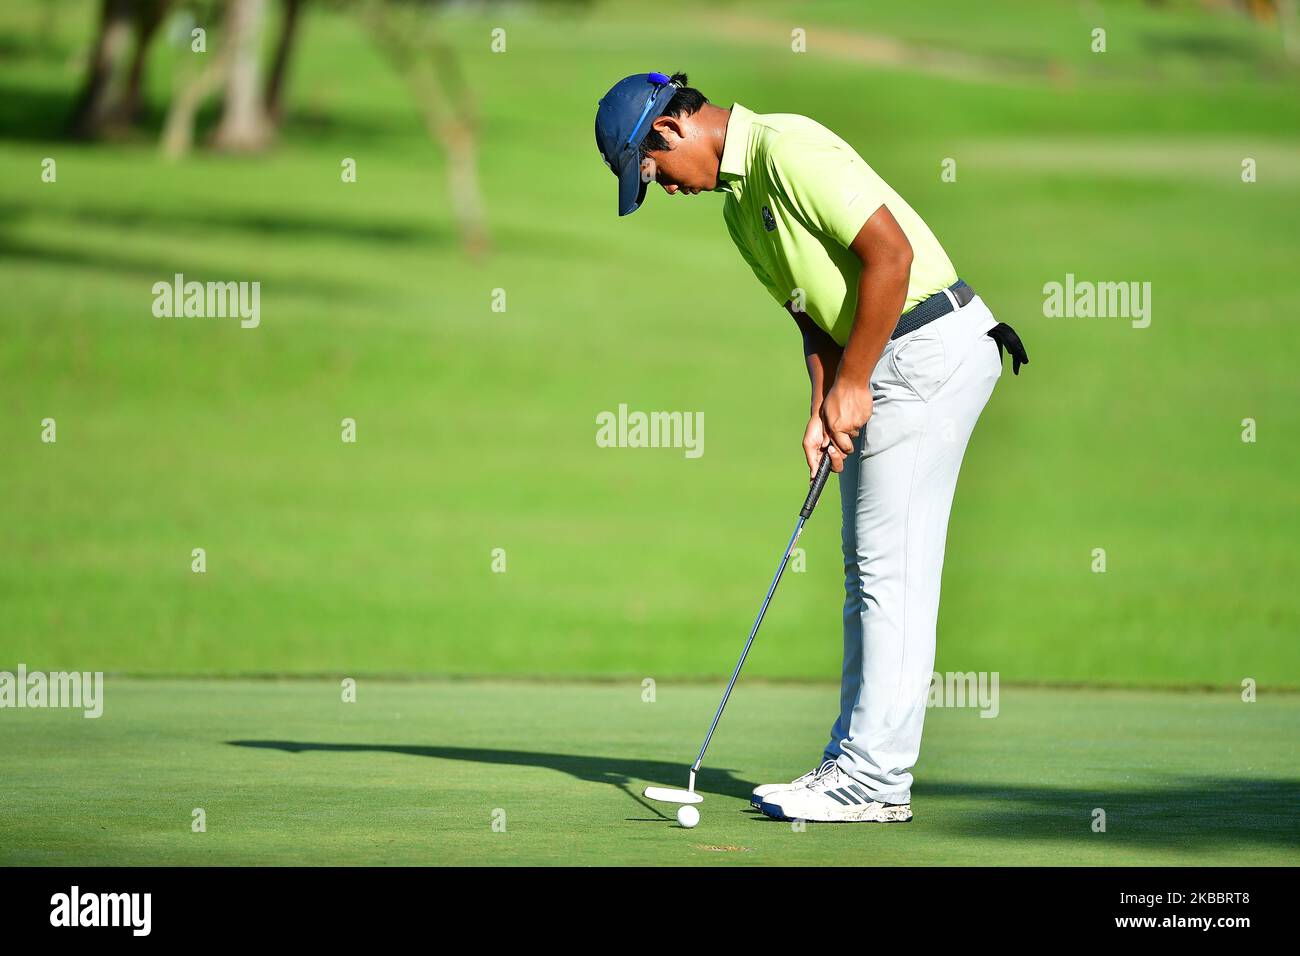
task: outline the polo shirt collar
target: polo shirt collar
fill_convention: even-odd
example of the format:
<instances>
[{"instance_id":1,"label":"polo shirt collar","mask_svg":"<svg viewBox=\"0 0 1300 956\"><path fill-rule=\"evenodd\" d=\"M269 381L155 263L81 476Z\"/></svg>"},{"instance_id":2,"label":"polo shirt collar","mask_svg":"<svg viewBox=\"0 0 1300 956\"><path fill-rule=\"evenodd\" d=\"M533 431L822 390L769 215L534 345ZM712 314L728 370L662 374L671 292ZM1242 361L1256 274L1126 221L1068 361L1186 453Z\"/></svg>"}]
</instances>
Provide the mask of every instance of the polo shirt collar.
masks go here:
<instances>
[{"instance_id":1,"label":"polo shirt collar","mask_svg":"<svg viewBox=\"0 0 1300 956\"><path fill-rule=\"evenodd\" d=\"M743 178L747 175L748 157L748 145L755 114L740 104L735 102L732 107L725 136L719 172L720 183Z\"/></svg>"}]
</instances>

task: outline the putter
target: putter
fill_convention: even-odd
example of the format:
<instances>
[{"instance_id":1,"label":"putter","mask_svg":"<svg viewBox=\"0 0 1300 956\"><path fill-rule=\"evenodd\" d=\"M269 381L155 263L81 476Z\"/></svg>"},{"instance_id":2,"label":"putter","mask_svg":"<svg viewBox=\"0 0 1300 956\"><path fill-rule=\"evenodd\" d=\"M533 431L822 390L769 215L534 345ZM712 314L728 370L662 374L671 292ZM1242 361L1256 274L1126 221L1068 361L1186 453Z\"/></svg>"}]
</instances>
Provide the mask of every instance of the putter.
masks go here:
<instances>
[{"instance_id":1,"label":"putter","mask_svg":"<svg viewBox=\"0 0 1300 956\"><path fill-rule=\"evenodd\" d=\"M708 747L748 654L788 562L791 553L801 535L806 522L810 517L830 474L831 456L824 452L796 524L738 661L731 676L696 760L689 770L688 789L647 786L643 792L646 799L679 804L693 804L702 802L703 797L695 791L695 781Z\"/></svg>"}]
</instances>

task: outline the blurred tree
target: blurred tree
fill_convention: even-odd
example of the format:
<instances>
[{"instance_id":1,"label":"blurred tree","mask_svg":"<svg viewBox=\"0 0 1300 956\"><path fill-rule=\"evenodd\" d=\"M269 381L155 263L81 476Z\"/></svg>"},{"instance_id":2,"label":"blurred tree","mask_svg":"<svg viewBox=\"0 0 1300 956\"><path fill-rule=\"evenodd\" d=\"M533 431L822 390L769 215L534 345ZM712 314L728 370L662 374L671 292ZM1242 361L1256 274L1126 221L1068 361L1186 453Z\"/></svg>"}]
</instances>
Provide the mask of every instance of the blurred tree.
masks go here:
<instances>
[{"instance_id":1,"label":"blurred tree","mask_svg":"<svg viewBox=\"0 0 1300 956\"><path fill-rule=\"evenodd\" d=\"M1234 0L1234 4L1245 11L1250 17L1260 23L1277 24L1282 39L1284 54L1291 62L1300 62L1300 24L1298 16L1296 0Z\"/></svg>"},{"instance_id":2,"label":"blurred tree","mask_svg":"<svg viewBox=\"0 0 1300 956\"><path fill-rule=\"evenodd\" d=\"M100 134L105 127L112 112L112 99L115 76L130 39L133 14L131 0L102 0L96 38L81 91L76 99L69 124L74 135L91 138Z\"/></svg>"},{"instance_id":3,"label":"blurred tree","mask_svg":"<svg viewBox=\"0 0 1300 956\"><path fill-rule=\"evenodd\" d=\"M213 146L232 151L256 151L270 144L282 120L289 64L299 29L303 0L283 0L283 13L269 77L264 93L258 91L259 57L265 10L264 0L193 0L183 5L200 21L207 23L212 33L215 51L197 63L193 57L183 57L173 87L172 97L160 142L161 152L174 159L185 155L193 146L195 118L204 101L221 87L225 88L222 117L213 137Z\"/></svg>"},{"instance_id":4,"label":"blurred tree","mask_svg":"<svg viewBox=\"0 0 1300 956\"><path fill-rule=\"evenodd\" d=\"M119 117L122 123L133 125L139 122L143 115L143 98L144 78L148 52L168 12L169 0L145 0L137 4L135 23L135 44L127 77L125 91L119 107Z\"/></svg>"},{"instance_id":5,"label":"blurred tree","mask_svg":"<svg viewBox=\"0 0 1300 956\"><path fill-rule=\"evenodd\" d=\"M265 94L264 103L266 116L272 125L278 127L283 117L284 88L286 84L289 63L296 43L301 19L302 0L283 0L281 23Z\"/></svg>"},{"instance_id":6,"label":"blurred tree","mask_svg":"<svg viewBox=\"0 0 1300 956\"><path fill-rule=\"evenodd\" d=\"M204 101L219 88L226 74L231 47L224 42L217 45L215 52L205 52L200 59L197 55L181 55L172 83L172 94L160 139L160 151L169 159L179 159L189 152L193 144L196 116ZM205 33L216 33L225 4L214 2L189 2L185 8L193 18L190 23L196 26L202 23ZM183 37L184 44L189 47L190 37Z\"/></svg>"},{"instance_id":7,"label":"blurred tree","mask_svg":"<svg viewBox=\"0 0 1300 956\"><path fill-rule=\"evenodd\" d=\"M97 139L129 127L139 118L142 111L143 80L149 47L166 15L169 0L102 0L96 36L84 80L69 119L69 132L80 138ZM131 52L129 64L125 63L129 48Z\"/></svg>"},{"instance_id":8,"label":"blurred tree","mask_svg":"<svg viewBox=\"0 0 1300 956\"><path fill-rule=\"evenodd\" d=\"M229 55L223 58L225 69L224 81L225 91L222 115L212 137L212 145L220 150L248 152L263 149L272 139L272 129L259 79L262 32L265 22L265 0L227 0L226 23L223 47Z\"/></svg>"},{"instance_id":9,"label":"blurred tree","mask_svg":"<svg viewBox=\"0 0 1300 956\"><path fill-rule=\"evenodd\" d=\"M464 249L473 257L487 252L489 243L484 207L477 176L478 126L474 101L453 50L440 41L434 29L433 12L438 3L400 0L361 0L361 17L379 46L405 80L422 113L428 134L445 150L448 172L448 197Z\"/></svg>"},{"instance_id":10,"label":"blurred tree","mask_svg":"<svg viewBox=\"0 0 1300 956\"><path fill-rule=\"evenodd\" d=\"M221 89L222 111L211 138L213 148L230 151L258 151L269 145L284 116L289 69L301 27L305 0L281 0L281 16L265 86L261 85L261 58L268 0L101 0L99 23L87 73L70 122L77 135L95 137L139 118L147 51L168 13L183 10L206 30L206 48L179 58L160 141L161 152L172 159L186 155L194 146L196 117L205 100ZM437 36L435 14L447 0L335 0L339 7L357 12L374 41L403 78L419 108L428 133L446 154L448 200L464 247L472 256L486 252L490 243L478 175L478 124L476 107L455 50Z\"/></svg>"}]
</instances>

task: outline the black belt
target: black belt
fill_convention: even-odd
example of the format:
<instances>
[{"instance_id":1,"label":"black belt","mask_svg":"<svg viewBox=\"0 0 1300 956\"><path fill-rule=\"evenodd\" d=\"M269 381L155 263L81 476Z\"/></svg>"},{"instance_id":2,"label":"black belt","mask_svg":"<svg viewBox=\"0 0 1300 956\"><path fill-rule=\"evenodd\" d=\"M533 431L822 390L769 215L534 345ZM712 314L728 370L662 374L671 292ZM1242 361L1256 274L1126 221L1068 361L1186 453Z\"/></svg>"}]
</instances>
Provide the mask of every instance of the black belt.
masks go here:
<instances>
[{"instance_id":1,"label":"black belt","mask_svg":"<svg viewBox=\"0 0 1300 956\"><path fill-rule=\"evenodd\" d=\"M901 316L890 338L895 339L914 331L939 318L966 305L973 300L975 293L964 281L960 279L945 291L929 296Z\"/></svg>"},{"instance_id":2,"label":"black belt","mask_svg":"<svg viewBox=\"0 0 1300 956\"><path fill-rule=\"evenodd\" d=\"M964 281L960 279L944 291L930 296L902 315L891 336L891 340L900 338L957 309L963 307L973 300L975 293ZM1021 365L1029 365L1029 358L1022 342L1014 329L1004 323L1000 323L986 333L998 344L1000 357L1004 348L1011 354L1014 374L1018 375Z\"/></svg>"}]
</instances>

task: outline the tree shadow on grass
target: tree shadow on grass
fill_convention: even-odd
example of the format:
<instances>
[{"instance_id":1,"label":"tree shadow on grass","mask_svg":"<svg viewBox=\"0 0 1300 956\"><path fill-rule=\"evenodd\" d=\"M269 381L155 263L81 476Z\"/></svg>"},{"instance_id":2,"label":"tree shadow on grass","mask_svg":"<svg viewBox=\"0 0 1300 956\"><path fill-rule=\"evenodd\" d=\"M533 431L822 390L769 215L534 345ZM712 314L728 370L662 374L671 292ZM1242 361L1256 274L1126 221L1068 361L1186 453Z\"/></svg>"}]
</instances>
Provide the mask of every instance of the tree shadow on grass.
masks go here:
<instances>
[{"instance_id":1,"label":"tree shadow on grass","mask_svg":"<svg viewBox=\"0 0 1300 956\"><path fill-rule=\"evenodd\" d=\"M136 278L147 282L149 287L156 281L171 281L176 273L186 274L186 278L207 280L215 274L213 268L204 268L194 259L164 261L158 258L104 250L91 251L29 243L11 239L0 234L0 258L42 266L62 266L82 272L91 271L105 273L118 278ZM271 273L259 264L256 276L267 285L287 294L296 294L311 298L326 298L332 303L345 302L368 303L374 300L364 286L359 283L308 274ZM216 270L215 275L222 280L229 278L230 268ZM257 261L254 251L249 254L250 264Z\"/></svg>"},{"instance_id":2,"label":"tree shadow on grass","mask_svg":"<svg viewBox=\"0 0 1300 956\"><path fill-rule=\"evenodd\" d=\"M0 218L8 228L33 219L46 223L55 220L72 232L84 227L111 230L128 239L137 233L150 238L189 237L245 243L250 256L257 256L258 242L282 250L304 241L324 240L371 251L380 246L421 254L449 252L460 248L460 236L449 221L444 221L440 199L426 195L412 197L404 219L388 214L365 216L332 214L327 211L309 211L220 205L209 196L191 193L182 211L178 195L170 205L118 205L81 201L76 206L58 207L15 200L0 201ZM499 252L570 264L578 256L600 251L584 235L514 223L496 223L492 228L494 247ZM65 254L56 249L25 249L17 240L0 238L15 249L3 250L7 255L51 259ZM105 259L104 268L114 268L113 261Z\"/></svg>"},{"instance_id":3,"label":"tree shadow on grass","mask_svg":"<svg viewBox=\"0 0 1300 956\"><path fill-rule=\"evenodd\" d=\"M1158 848L1241 844L1300 846L1295 810L1300 793L1300 780L1205 778L1183 778L1162 786L1086 789L1037 785L1008 785L930 781L917 784L916 799L931 802L934 814L917 818L947 831L983 838L1066 841L1105 837L1090 830L1095 808L1106 811L1107 833L1127 846ZM232 746L281 750L286 752L389 753L493 765L548 768L587 782L615 785L663 819L668 817L643 799L633 782L684 787L688 767L664 761L482 748L379 744L326 743L270 740L227 741ZM698 774L699 791L746 798L753 784L736 776L732 770L705 768ZM756 819L776 822L760 814Z\"/></svg>"},{"instance_id":4,"label":"tree shadow on grass","mask_svg":"<svg viewBox=\"0 0 1300 956\"><path fill-rule=\"evenodd\" d=\"M1106 839L1128 848L1163 849L1220 846L1263 845L1300 848L1300 832L1294 811L1300 796L1300 781L1281 779L1246 779L1182 778L1164 786L1083 789L1037 785L1007 785L926 781L915 786L917 820L955 835L983 839L1072 842ZM1098 810L1104 811L1105 833L1091 829ZM756 814L758 822L780 822L775 818Z\"/></svg>"},{"instance_id":5,"label":"tree shadow on grass","mask_svg":"<svg viewBox=\"0 0 1300 956\"><path fill-rule=\"evenodd\" d=\"M1041 785L998 786L949 782L918 783L916 797L958 804L975 803L955 814L946 813L945 829L974 836L1048 840L1112 839L1127 846L1156 848L1219 845L1270 845L1300 849L1300 831L1295 810L1300 801L1300 779L1180 777L1163 784L1101 788L1059 788ZM1093 833L1092 825L1097 809L1105 812L1106 834Z\"/></svg>"},{"instance_id":6,"label":"tree shadow on grass","mask_svg":"<svg viewBox=\"0 0 1300 956\"><path fill-rule=\"evenodd\" d=\"M30 218L66 220L74 227L83 225L129 232L138 230L147 235L164 234L211 236L222 232L278 240L328 239L368 244L387 243L425 249L454 246L458 237L450 226L422 221L418 219L394 220L392 216L363 218L320 211L221 205L207 196L196 193L187 198L208 201L208 205L188 205L182 210L172 205L118 205L81 201L77 206L58 208L16 200L5 201L0 210L10 223Z\"/></svg>"},{"instance_id":7,"label":"tree shadow on grass","mask_svg":"<svg viewBox=\"0 0 1300 956\"><path fill-rule=\"evenodd\" d=\"M76 91L51 90L32 85L17 85L0 82L0 140L17 141L58 142L66 139L66 123Z\"/></svg>"}]
</instances>

